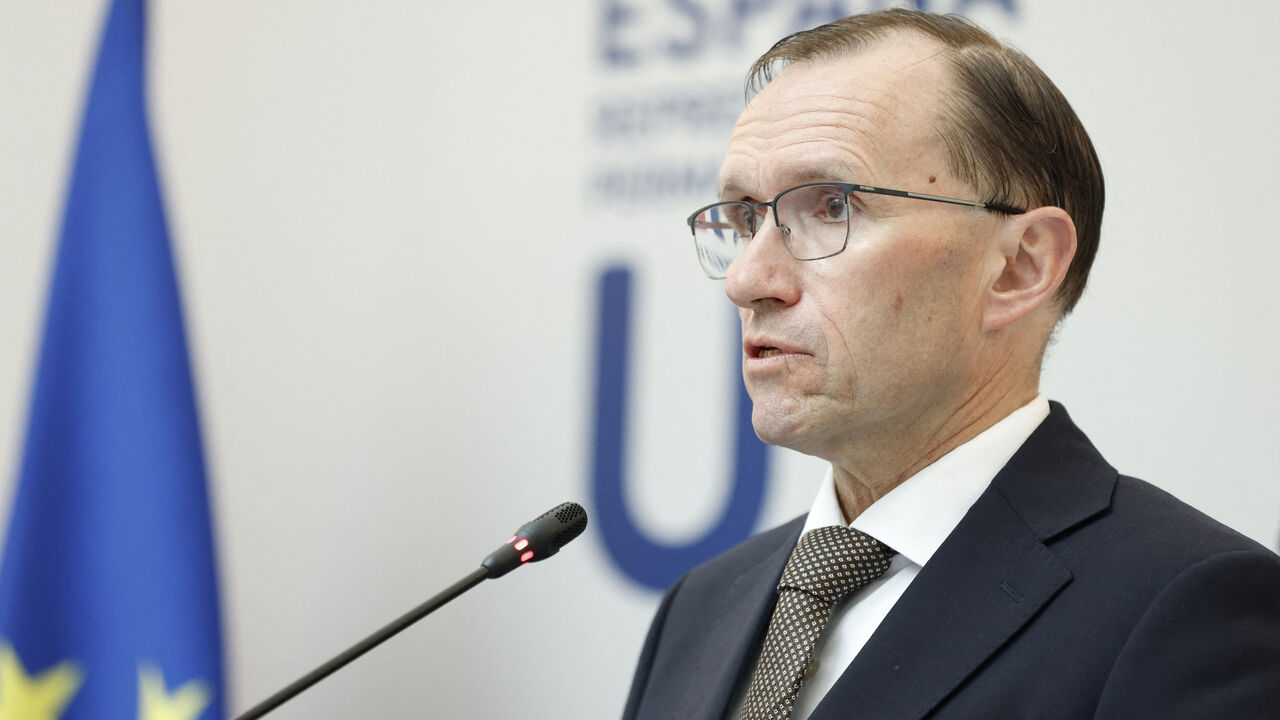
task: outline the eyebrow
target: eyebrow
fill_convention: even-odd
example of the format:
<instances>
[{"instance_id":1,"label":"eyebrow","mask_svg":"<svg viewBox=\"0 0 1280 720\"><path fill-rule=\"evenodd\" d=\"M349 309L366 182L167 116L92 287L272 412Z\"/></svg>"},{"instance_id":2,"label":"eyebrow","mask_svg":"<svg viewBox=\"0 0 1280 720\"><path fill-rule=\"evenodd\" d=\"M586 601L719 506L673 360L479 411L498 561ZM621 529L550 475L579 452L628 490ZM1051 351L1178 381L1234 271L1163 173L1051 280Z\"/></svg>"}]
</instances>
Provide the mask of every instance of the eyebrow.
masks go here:
<instances>
[{"instance_id":1,"label":"eyebrow","mask_svg":"<svg viewBox=\"0 0 1280 720\"><path fill-rule=\"evenodd\" d=\"M844 182L874 185L870 180L869 173L856 171L836 163L822 163L803 168L784 174L788 179L787 188L818 182ZM722 200L737 199L733 196L747 197L756 195L745 190L745 186L738 183L732 175L719 183L717 197Z\"/></svg>"}]
</instances>

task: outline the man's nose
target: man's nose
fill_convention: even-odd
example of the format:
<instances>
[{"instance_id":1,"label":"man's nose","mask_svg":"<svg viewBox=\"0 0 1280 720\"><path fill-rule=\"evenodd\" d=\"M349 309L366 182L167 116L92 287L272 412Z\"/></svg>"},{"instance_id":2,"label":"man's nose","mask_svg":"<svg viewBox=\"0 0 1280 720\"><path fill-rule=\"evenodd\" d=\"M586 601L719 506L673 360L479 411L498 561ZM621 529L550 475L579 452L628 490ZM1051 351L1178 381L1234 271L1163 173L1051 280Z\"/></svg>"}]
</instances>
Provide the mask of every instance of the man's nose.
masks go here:
<instances>
[{"instance_id":1,"label":"man's nose","mask_svg":"<svg viewBox=\"0 0 1280 720\"><path fill-rule=\"evenodd\" d=\"M759 221L758 229L743 251L728 268L725 286L726 294L735 305L745 309L758 309L763 305L773 304L792 305L799 299L799 287L797 277L800 263L791 256L784 243L784 230L780 229L771 217L766 216Z\"/></svg>"}]
</instances>

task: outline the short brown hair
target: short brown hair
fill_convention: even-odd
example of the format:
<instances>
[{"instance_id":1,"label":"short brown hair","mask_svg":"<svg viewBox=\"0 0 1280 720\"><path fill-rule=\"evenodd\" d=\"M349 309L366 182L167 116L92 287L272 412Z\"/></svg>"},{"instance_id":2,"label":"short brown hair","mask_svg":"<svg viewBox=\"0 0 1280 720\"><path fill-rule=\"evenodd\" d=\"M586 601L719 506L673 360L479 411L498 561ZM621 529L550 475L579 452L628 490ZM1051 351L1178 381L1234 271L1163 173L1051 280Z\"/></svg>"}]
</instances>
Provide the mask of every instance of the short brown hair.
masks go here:
<instances>
[{"instance_id":1,"label":"short brown hair","mask_svg":"<svg viewBox=\"0 0 1280 720\"><path fill-rule=\"evenodd\" d=\"M1082 294L1098 247L1104 201L1104 185L1101 167L1090 138L1069 103L1043 71L1023 53L1005 45L966 18L897 8L856 15L783 38L753 64L747 79L748 95L759 90L790 64L833 58L856 51L899 32L914 32L942 42L955 79L951 100L942 111L947 122L938 129L947 149L950 171L989 196L983 199L1017 207L1059 206L1071 216L1077 227L1077 251L1058 294L1064 315L1074 307Z\"/></svg>"}]
</instances>

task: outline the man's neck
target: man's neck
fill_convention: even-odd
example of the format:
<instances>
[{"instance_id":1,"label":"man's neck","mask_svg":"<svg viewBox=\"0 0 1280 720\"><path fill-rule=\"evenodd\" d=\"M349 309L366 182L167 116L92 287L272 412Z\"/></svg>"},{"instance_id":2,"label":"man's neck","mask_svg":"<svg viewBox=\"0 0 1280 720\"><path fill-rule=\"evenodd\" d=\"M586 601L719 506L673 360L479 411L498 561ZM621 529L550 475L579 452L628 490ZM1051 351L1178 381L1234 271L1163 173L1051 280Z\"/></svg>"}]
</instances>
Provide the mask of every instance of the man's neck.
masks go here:
<instances>
[{"instance_id":1,"label":"man's neck","mask_svg":"<svg viewBox=\"0 0 1280 720\"><path fill-rule=\"evenodd\" d=\"M921 470L980 434L1035 398L1038 393L1037 384L1001 393L976 394L958 407L936 419L922 421L916 432L898 433L892 438L861 439L851 447L849 455L833 461L833 473L837 497L846 521L852 521L876 501Z\"/></svg>"}]
</instances>

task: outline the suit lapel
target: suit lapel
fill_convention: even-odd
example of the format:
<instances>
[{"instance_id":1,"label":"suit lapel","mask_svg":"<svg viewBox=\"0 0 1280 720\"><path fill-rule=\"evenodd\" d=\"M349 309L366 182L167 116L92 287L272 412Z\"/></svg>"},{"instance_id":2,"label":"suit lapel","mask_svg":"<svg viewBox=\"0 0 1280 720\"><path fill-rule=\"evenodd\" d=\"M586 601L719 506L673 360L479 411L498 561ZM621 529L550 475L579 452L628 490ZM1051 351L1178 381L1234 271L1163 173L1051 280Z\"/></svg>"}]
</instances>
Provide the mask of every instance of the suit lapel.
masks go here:
<instances>
[{"instance_id":1,"label":"suit lapel","mask_svg":"<svg viewBox=\"0 0 1280 720\"><path fill-rule=\"evenodd\" d=\"M1116 475L1055 402L1050 415L999 474L919 574L810 718L824 720L847 717L850 708L857 708L857 716L882 720L917 720L931 711L1020 629L1073 578L1067 567L1045 546L1044 541L1095 516L1108 506Z\"/></svg>"},{"instance_id":2,"label":"suit lapel","mask_svg":"<svg viewBox=\"0 0 1280 720\"><path fill-rule=\"evenodd\" d=\"M782 540L773 547L765 549L757 563L738 563L736 575L724 578L713 609L713 626L707 637L722 639L723 643L709 649L696 672L689 677L690 702L684 706L694 709L686 717L690 720L721 720L729 711L735 689L744 672L749 673L754 669L745 666L753 656L772 613L776 600L776 586L805 521L803 516L774 530Z\"/></svg>"},{"instance_id":3,"label":"suit lapel","mask_svg":"<svg viewBox=\"0 0 1280 720\"><path fill-rule=\"evenodd\" d=\"M849 708L858 708L858 717L899 720L922 718L1072 579L1066 568L1022 525L998 493L988 490L921 572L813 714L811 720L846 717ZM986 525L982 532L972 532L966 526Z\"/></svg>"}]
</instances>

